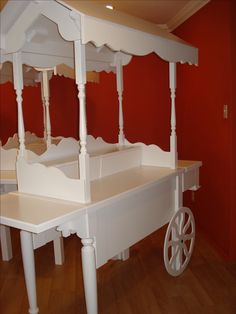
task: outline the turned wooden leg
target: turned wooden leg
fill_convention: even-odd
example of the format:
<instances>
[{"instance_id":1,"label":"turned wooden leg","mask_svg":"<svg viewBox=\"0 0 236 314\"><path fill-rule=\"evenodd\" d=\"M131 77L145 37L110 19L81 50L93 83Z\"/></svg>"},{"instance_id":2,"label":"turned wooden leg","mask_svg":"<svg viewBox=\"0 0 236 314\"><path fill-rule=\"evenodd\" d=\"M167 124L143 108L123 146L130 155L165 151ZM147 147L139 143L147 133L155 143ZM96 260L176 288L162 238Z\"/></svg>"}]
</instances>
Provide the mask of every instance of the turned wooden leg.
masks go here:
<instances>
[{"instance_id":1,"label":"turned wooden leg","mask_svg":"<svg viewBox=\"0 0 236 314\"><path fill-rule=\"evenodd\" d=\"M10 228L6 226L2 225L0 225L0 238L1 242L2 258L3 261L8 261L11 259L12 259L13 254L12 253L12 246L11 239Z\"/></svg>"},{"instance_id":2,"label":"turned wooden leg","mask_svg":"<svg viewBox=\"0 0 236 314\"><path fill-rule=\"evenodd\" d=\"M20 235L21 243L22 257L24 270L26 287L27 291L29 306L29 313L32 314L37 314L39 311L37 305L36 284L35 269L34 252L32 234L29 232L21 230Z\"/></svg>"},{"instance_id":3,"label":"turned wooden leg","mask_svg":"<svg viewBox=\"0 0 236 314\"><path fill-rule=\"evenodd\" d=\"M57 265L63 265L64 261L64 249L63 238L61 237L59 237L53 240L54 251L54 255L55 263Z\"/></svg>"},{"instance_id":4,"label":"turned wooden leg","mask_svg":"<svg viewBox=\"0 0 236 314\"><path fill-rule=\"evenodd\" d=\"M98 312L97 297L97 286L96 271L95 254L95 250L93 244L93 239L82 239L81 241L83 245L82 250L82 258L83 278L84 282L85 298L86 302L87 314L97 314Z\"/></svg>"}]
</instances>

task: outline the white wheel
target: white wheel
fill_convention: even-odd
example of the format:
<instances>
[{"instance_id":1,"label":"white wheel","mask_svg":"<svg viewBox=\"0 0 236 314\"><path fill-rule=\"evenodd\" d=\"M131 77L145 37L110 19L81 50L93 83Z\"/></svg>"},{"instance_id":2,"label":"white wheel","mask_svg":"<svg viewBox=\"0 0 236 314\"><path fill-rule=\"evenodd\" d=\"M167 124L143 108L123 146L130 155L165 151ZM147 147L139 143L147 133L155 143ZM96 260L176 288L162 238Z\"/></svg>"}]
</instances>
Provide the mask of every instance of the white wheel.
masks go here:
<instances>
[{"instance_id":1,"label":"white wheel","mask_svg":"<svg viewBox=\"0 0 236 314\"><path fill-rule=\"evenodd\" d=\"M166 269L169 274L173 276L178 276L184 271L188 264L190 260L193 250L195 238L195 223L193 215L190 209L185 207L181 207L175 214L170 221L166 232L164 244L164 261Z\"/></svg>"}]
</instances>

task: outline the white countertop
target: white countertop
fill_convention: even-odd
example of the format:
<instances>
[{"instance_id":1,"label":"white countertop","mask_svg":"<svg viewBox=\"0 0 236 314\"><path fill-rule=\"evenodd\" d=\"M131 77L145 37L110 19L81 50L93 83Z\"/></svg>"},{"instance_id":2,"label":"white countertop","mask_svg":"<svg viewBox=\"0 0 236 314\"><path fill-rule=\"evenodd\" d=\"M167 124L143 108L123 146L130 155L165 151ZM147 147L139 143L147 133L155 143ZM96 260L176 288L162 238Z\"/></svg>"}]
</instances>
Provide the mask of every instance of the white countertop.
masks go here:
<instances>
[{"instance_id":1,"label":"white countertop","mask_svg":"<svg viewBox=\"0 0 236 314\"><path fill-rule=\"evenodd\" d=\"M72 219L76 216L78 216L80 210L85 208L85 206L80 204L76 203L49 198L34 196L15 192L15 193L5 194L0 196L1 200L1 208L0 223L5 225L32 232L39 233L59 225Z\"/></svg>"},{"instance_id":2,"label":"white countertop","mask_svg":"<svg viewBox=\"0 0 236 314\"><path fill-rule=\"evenodd\" d=\"M97 206L101 206L105 202L110 202L121 196L146 187L151 184L162 182L164 180L168 180L169 177L175 176L177 170L173 170L168 168L163 168L147 166L143 166L118 173L92 182L91 186L92 202L88 204L84 204L43 197L35 196L16 192L3 195L0 196L1 200L1 208L0 223L20 229L32 232L38 233L57 226L78 217L87 211L96 209Z\"/></svg>"},{"instance_id":3,"label":"white countertop","mask_svg":"<svg viewBox=\"0 0 236 314\"><path fill-rule=\"evenodd\" d=\"M117 199L126 195L149 187L154 184L158 184L176 175L177 172L182 172L189 168L201 166L201 162L184 162L179 162L179 167L174 169L150 166L143 166L131 169L114 174L91 182L91 192L92 200L89 204L84 204L43 197L14 192L0 196L1 200L0 223L20 229L36 233L39 233L77 218L87 212L95 210L105 203L113 202ZM1 181L2 179L2 174L5 174L5 178L8 177L8 180L12 180L15 175L15 171L1 171Z\"/></svg>"}]
</instances>

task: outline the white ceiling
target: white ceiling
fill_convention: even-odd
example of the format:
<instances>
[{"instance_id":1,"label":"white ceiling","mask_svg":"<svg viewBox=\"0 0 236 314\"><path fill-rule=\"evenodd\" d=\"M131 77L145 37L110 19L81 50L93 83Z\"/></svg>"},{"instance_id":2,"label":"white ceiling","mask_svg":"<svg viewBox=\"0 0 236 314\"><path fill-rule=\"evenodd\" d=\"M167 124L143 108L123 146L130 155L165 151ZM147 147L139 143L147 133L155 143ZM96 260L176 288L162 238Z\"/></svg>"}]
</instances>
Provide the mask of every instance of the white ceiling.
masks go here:
<instances>
[{"instance_id":1,"label":"white ceiling","mask_svg":"<svg viewBox=\"0 0 236 314\"><path fill-rule=\"evenodd\" d=\"M181 24L211 0L155 0L151 1L147 0L144 1L140 0L128 0L114 1L106 0L108 1L98 0L94 1L88 0L91 2L99 3L104 6L109 4L113 5L114 9L118 11L122 11L140 18L147 20L171 31Z\"/></svg>"}]
</instances>

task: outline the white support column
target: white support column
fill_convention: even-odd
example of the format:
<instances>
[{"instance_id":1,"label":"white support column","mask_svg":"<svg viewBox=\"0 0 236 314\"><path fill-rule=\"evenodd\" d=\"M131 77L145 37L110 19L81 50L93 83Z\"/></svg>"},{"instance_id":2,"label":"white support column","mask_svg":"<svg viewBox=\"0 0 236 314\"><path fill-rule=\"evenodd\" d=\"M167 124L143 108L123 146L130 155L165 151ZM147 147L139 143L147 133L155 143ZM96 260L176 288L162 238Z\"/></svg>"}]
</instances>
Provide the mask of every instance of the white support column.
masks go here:
<instances>
[{"instance_id":1,"label":"white support column","mask_svg":"<svg viewBox=\"0 0 236 314\"><path fill-rule=\"evenodd\" d=\"M48 148L51 144L51 123L50 119L49 100L50 94L49 87L48 70L43 70L42 73L43 92L44 103L45 107L45 118L46 134L46 138L47 146Z\"/></svg>"},{"instance_id":2,"label":"white support column","mask_svg":"<svg viewBox=\"0 0 236 314\"><path fill-rule=\"evenodd\" d=\"M85 49L85 45L81 43L81 40L77 40L74 42L75 56L75 69L76 83L79 91L78 95L80 106L80 126L79 130L80 134L79 133L80 141L80 153L79 157L80 171L80 179L85 181L85 195L84 202L89 202L91 198L90 189L90 184L89 161L89 157L86 146L87 136L86 112L85 86L86 82L86 68Z\"/></svg>"},{"instance_id":3,"label":"white support column","mask_svg":"<svg viewBox=\"0 0 236 314\"><path fill-rule=\"evenodd\" d=\"M41 70L39 74L40 75L41 89L41 97L42 101L43 113L43 119L44 133L44 137L45 143L47 139L46 128L46 114L45 103L44 98L43 83L43 76Z\"/></svg>"},{"instance_id":4,"label":"white support column","mask_svg":"<svg viewBox=\"0 0 236 314\"><path fill-rule=\"evenodd\" d=\"M98 312L97 290L96 268L95 257L95 250L93 244L93 239L82 239L81 241L83 245L82 250L81 248L82 254L82 262L83 276L85 295L87 314L97 314Z\"/></svg>"},{"instance_id":5,"label":"white support column","mask_svg":"<svg viewBox=\"0 0 236 314\"><path fill-rule=\"evenodd\" d=\"M0 225L0 238L2 254L2 259L3 261L7 261L11 260L13 255L12 252L12 245L11 240L10 227L4 225Z\"/></svg>"},{"instance_id":6,"label":"white support column","mask_svg":"<svg viewBox=\"0 0 236 314\"><path fill-rule=\"evenodd\" d=\"M22 66L21 53L19 52L15 52L17 53L13 53L13 72L14 84L14 88L16 92L16 97L18 113L18 128L19 148L19 152L17 158L23 157L24 156L25 148L25 132L23 115L22 104L23 98L22 100L23 80L23 75Z\"/></svg>"},{"instance_id":7,"label":"white support column","mask_svg":"<svg viewBox=\"0 0 236 314\"><path fill-rule=\"evenodd\" d=\"M171 93L171 131L170 142L171 162L171 168L175 169L177 166L177 158L178 160L177 153L177 145L176 126L176 121L175 102L176 80L176 63L170 62L169 65L169 85Z\"/></svg>"},{"instance_id":8,"label":"white support column","mask_svg":"<svg viewBox=\"0 0 236 314\"><path fill-rule=\"evenodd\" d=\"M65 259L64 254L64 250L63 237L61 236L53 240L54 254L55 264L58 265L63 265Z\"/></svg>"},{"instance_id":9,"label":"white support column","mask_svg":"<svg viewBox=\"0 0 236 314\"><path fill-rule=\"evenodd\" d=\"M21 230L20 235L21 243L22 257L24 270L26 287L27 291L29 306L29 314L37 314L39 311L37 304L36 286L35 267L34 254L33 243L32 234L29 232Z\"/></svg>"},{"instance_id":10,"label":"white support column","mask_svg":"<svg viewBox=\"0 0 236 314\"><path fill-rule=\"evenodd\" d=\"M117 89L119 105L119 138L118 136L119 141L119 145L124 145L125 136L124 135L124 128L123 111L123 107L122 103L123 97L123 68L122 64L121 59L120 57L117 57L116 64L116 77Z\"/></svg>"}]
</instances>

